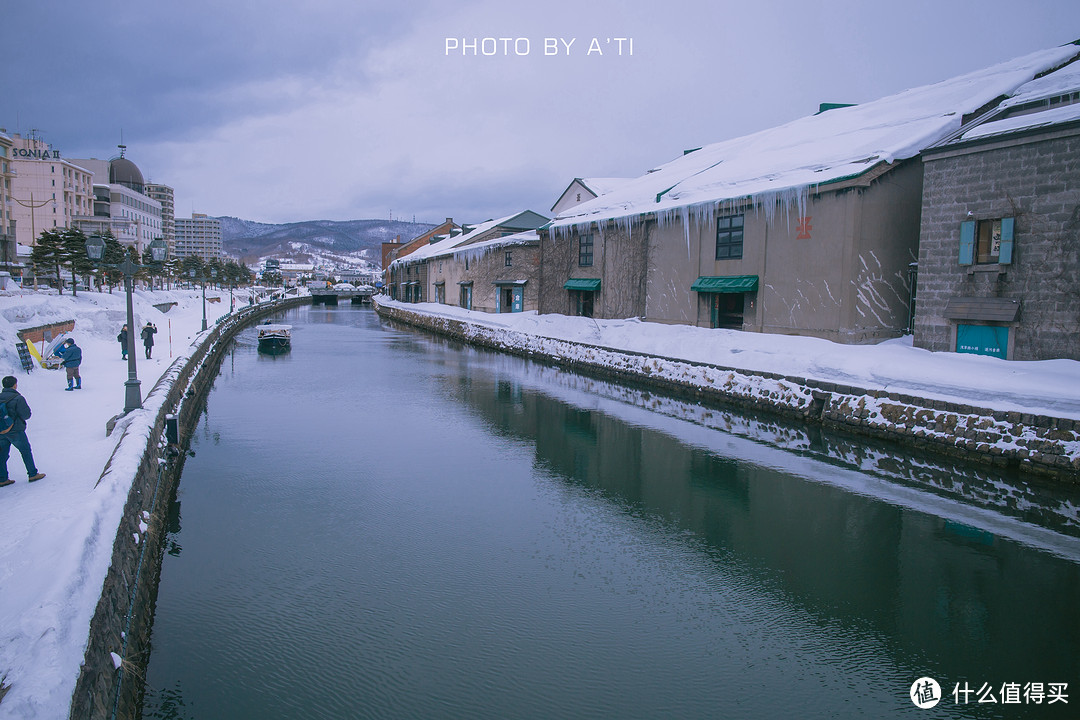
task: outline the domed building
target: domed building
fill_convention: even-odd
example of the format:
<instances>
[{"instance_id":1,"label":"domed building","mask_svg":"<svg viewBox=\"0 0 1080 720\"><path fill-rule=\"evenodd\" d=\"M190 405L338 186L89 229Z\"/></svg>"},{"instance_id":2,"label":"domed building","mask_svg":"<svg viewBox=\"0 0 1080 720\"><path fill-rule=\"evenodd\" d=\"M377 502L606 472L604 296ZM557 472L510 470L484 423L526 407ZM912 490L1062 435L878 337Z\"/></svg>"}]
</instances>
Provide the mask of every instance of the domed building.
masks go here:
<instances>
[{"instance_id":1,"label":"domed building","mask_svg":"<svg viewBox=\"0 0 1080 720\"><path fill-rule=\"evenodd\" d=\"M120 157L112 159L109 163L109 184L121 185L129 188L143 195L145 185L142 173L132 161L125 158L122 152Z\"/></svg>"},{"instance_id":2,"label":"domed building","mask_svg":"<svg viewBox=\"0 0 1080 720\"><path fill-rule=\"evenodd\" d=\"M141 253L152 240L164 237L161 201L147 194L144 176L136 164L124 156L127 147L120 145L120 155L107 161L94 158L71 160L76 164L93 172L94 211L92 217L80 219L78 226L88 234L102 234L108 230L122 244L135 246Z\"/></svg>"}]
</instances>

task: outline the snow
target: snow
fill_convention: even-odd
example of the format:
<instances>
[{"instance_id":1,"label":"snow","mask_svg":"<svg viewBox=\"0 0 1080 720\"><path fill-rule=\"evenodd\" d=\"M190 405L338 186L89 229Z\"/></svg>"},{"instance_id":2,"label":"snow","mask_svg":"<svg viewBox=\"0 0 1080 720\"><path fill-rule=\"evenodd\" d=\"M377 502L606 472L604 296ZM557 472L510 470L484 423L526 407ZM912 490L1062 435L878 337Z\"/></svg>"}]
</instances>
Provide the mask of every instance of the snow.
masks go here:
<instances>
[{"instance_id":1,"label":"snow","mask_svg":"<svg viewBox=\"0 0 1080 720\"><path fill-rule=\"evenodd\" d=\"M1026 83L1017 89L1014 95L1002 102L1001 107L1005 108L1060 96L1080 90L1080 63L1073 63L1041 77Z\"/></svg>"},{"instance_id":2,"label":"snow","mask_svg":"<svg viewBox=\"0 0 1080 720\"><path fill-rule=\"evenodd\" d=\"M579 179L582 184L596 195L601 196L609 193L627 182L630 178L613 178L607 177L599 178L594 177L590 178L583 178Z\"/></svg>"},{"instance_id":3,"label":"snow","mask_svg":"<svg viewBox=\"0 0 1080 720\"><path fill-rule=\"evenodd\" d=\"M1065 105L1030 112L1000 119L991 119L972 128L964 133L963 140L1070 122L1080 119L1080 101ZM1080 62L1077 62L1021 86L1013 96L1002 102L998 110L1004 112L1011 108L1080 92Z\"/></svg>"},{"instance_id":4,"label":"snow","mask_svg":"<svg viewBox=\"0 0 1080 720\"><path fill-rule=\"evenodd\" d=\"M861 175L877 165L909 158L960 129L963 115L974 112L1000 96L1009 96L1043 72L1059 66L1079 53L1078 47L1070 45L1033 53L992 67L860 105L835 109L742 137L712 144L684 155L612 190L607 194L568 209L551 223L557 235L599 220L614 220L627 224L642 213L656 213L661 225L681 221L684 228L709 220L715 212L742 205L749 198L769 216L780 206L782 210L803 207L811 190L826 183Z\"/></svg>"},{"instance_id":5,"label":"snow","mask_svg":"<svg viewBox=\"0 0 1080 720\"><path fill-rule=\"evenodd\" d=\"M449 236L438 236L440 239L392 262L391 268L412 264L425 260L453 255L461 249L468 248L470 259L487 253L498 247L538 242L539 238L536 230L530 230L507 236L475 242L476 238L480 237L497 227L512 220L523 213L519 212L499 219L485 221L464 234Z\"/></svg>"},{"instance_id":6,"label":"snow","mask_svg":"<svg viewBox=\"0 0 1080 720\"><path fill-rule=\"evenodd\" d=\"M78 297L31 291L0 293L0 375L16 375L19 389L33 410L27 430L43 480L28 485L17 451L8 461L9 475L16 483L0 490L0 589L0 676L10 689L0 704L0 718L49 719L66 717L123 507L162 394L150 392L159 378L172 379L171 365L190 356L201 335L202 304L199 291L140 291L135 292L136 327L151 319L159 328L153 360L145 360L140 346L136 350L145 408L125 416L110 438L105 436L105 422L122 410L127 363L121 359L115 335L125 320L124 294L79 293ZM909 338L870 346L840 345L819 339L653 324L636 319L606 320L527 313L492 315L436 304L405 305L380 298L382 303L482 324L519 343L547 337L688 361L783 374L964 402L994 408L1080 418L1080 361L1011 362L987 357L930 352L913 348ZM14 350L17 329L74 318L74 337L84 352L82 391L66 392L63 374L38 368L26 375ZM207 318L210 324L228 311L229 293L208 290ZM152 305L164 302L178 303L165 314ZM245 294L237 293L237 304L248 302Z\"/></svg>"},{"instance_id":7,"label":"snow","mask_svg":"<svg viewBox=\"0 0 1080 720\"><path fill-rule=\"evenodd\" d=\"M1070 122L1080 119L1080 103L1065 106L1040 112L1016 116L1000 120L986 122L967 131L962 136L962 140L969 140L981 137Z\"/></svg>"},{"instance_id":8,"label":"snow","mask_svg":"<svg viewBox=\"0 0 1080 720\"><path fill-rule=\"evenodd\" d=\"M105 434L106 421L123 411L127 368L115 336L126 320L125 293L80 292L77 297L32 290L0 293L0 375L14 375L33 413L26 429L38 468L47 477L29 485L20 456L13 448L6 467L15 484L0 489L0 528L4 528L0 552L0 678L10 689L0 702L0 718L53 719L66 717L88 638L89 625L102 588L122 510L145 445L148 430L118 446L124 429L146 427L158 408L150 397L152 388L175 360L188 357L202 326L201 290L134 292L135 327L151 320L158 328L152 360L146 360L137 331L135 351L144 407L127 415L109 438ZM38 367L29 375L22 369L15 347L18 329L75 319L74 338L83 351L83 389L66 393L64 373ZM229 310L229 293L208 289L206 310L209 325ZM237 307L247 303L247 293L236 291ZM178 303L164 314L153 304Z\"/></svg>"},{"instance_id":9,"label":"snow","mask_svg":"<svg viewBox=\"0 0 1080 720\"><path fill-rule=\"evenodd\" d=\"M461 320L499 331L506 346L522 346L533 338L547 338L652 356L735 369L783 375L973 405L993 410L1016 411L1080 420L1080 360L1009 361L986 356L930 351L913 347L911 335L873 345L845 345L817 338L651 323L637 318L606 320L530 312L490 314L435 303L405 303L378 296L379 304ZM592 348L577 349L583 359Z\"/></svg>"}]
</instances>

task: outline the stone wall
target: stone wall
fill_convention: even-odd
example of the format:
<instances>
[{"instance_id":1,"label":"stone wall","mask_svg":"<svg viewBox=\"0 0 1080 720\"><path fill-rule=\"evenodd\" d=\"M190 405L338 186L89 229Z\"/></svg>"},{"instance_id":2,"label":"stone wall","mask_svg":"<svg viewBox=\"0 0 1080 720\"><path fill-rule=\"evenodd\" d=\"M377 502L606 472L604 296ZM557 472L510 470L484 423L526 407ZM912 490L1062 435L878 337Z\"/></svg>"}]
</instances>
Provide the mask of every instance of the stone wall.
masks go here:
<instances>
[{"instance_id":1,"label":"stone wall","mask_svg":"<svg viewBox=\"0 0 1080 720\"><path fill-rule=\"evenodd\" d=\"M634 222L633 227L608 223L593 227L593 260L590 266L579 266L579 231L541 231L540 264L539 313L572 314L569 293L563 285L571 278L599 278L603 282L595 296L593 316L599 318L644 317L646 310L646 292L648 253L648 232L642 224Z\"/></svg>"},{"instance_id":2,"label":"stone wall","mask_svg":"<svg viewBox=\"0 0 1080 720\"><path fill-rule=\"evenodd\" d=\"M143 423L129 417L116 425L123 430L115 452L101 475L112 471L115 458L122 456L121 447L131 442L145 446L114 541L112 560L91 625L87 649L73 696L70 714L71 720L113 718L136 718L149 651L148 643L167 522L168 500L180 477L187 437L201 414L206 394L217 375L220 360L231 338L242 329L268 314L311 301L305 297L247 307L214 327L189 359L178 358L144 399L143 408L159 407L158 413ZM165 438L166 415L177 415L181 432L181 447L170 447Z\"/></svg>"},{"instance_id":3,"label":"stone wall","mask_svg":"<svg viewBox=\"0 0 1080 720\"><path fill-rule=\"evenodd\" d=\"M1080 129L965 146L926 156L914 338L915 346L937 351L955 350L955 324L943 316L950 297L1008 298L1021 300L1020 316L1011 329L1014 361L1059 358L1080 359L1077 331L1080 324L1080 160ZM964 220L1015 217L1013 258L1011 264L959 265L959 229Z\"/></svg>"},{"instance_id":4,"label":"stone wall","mask_svg":"<svg viewBox=\"0 0 1080 720\"><path fill-rule=\"evenodd\" d=\"M582 373L650 387L705 404L736 406L782 415L835 430L879 438L965 462L997 466L1070 483L1080 483L1080 420L1002 411L832 383L653 356L513 332L375 302L379 315L470 343L557 364Z\"/></svg>"}]
</instances>

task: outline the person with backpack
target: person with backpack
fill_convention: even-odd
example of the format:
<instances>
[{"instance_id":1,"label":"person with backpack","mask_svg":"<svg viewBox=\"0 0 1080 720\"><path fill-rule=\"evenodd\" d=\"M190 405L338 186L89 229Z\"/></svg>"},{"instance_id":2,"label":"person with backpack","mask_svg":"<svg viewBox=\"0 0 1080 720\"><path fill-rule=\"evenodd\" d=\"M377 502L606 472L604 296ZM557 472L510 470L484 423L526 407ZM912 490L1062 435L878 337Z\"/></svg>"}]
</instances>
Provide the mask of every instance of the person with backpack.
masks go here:
<instances>
[{"instance_id":1,"label":"person with backpack","mask_svg":"<svg viewBox=\"0 0 1080 720\"><path fill-rule=\"evenodd\" d=\"M77 346L72 338L68 338L56 352L61 359L61 365L65 368L67 377L67 391L71 391L77 389L81 389L81 379L79 371L79 367L82 359L82 350Z\"/></svg>"},{"instance_id":2,"label":"person with backpack","mask_svg":"<svg viewBox=\"0 0 1080 720\"><path fill-rule=\"evenodd\" d=\"M154 343L154 335L157 331L157 327L148 321L142 330L141 335L145 349L145 355L147 359L151 359L152 350Z\"/></svg>"},{"instance_id":3,"label":"person with backpack","mask_svg":"<svg viewBox=\"0 0 1080 720\"><path fill-rule=\"evenodd\" d=\"M13 445L19 452L26 468L29 482L34 482L46 476L38 471L33 458L30 444L26 434L26 422L31 416L31 410L25 399L17 390L17 379L13 376L7 376L2 379L2 391L0 391L0 462L0 488L14 483L8 476L7 465L10 449Z\"/></svg>"},{"instance_id":4,"label":"person with backpack","mask_svg":"<svg viewBox=\"0 0 1080 720\"><path fill-rule=\"evenodd\" d=\"M129 334L127 325L125 323L117 336L117 340L121 345L122 355L122 359L126 360L128 351L128 336Z\"/></svg>"}]
</instances>

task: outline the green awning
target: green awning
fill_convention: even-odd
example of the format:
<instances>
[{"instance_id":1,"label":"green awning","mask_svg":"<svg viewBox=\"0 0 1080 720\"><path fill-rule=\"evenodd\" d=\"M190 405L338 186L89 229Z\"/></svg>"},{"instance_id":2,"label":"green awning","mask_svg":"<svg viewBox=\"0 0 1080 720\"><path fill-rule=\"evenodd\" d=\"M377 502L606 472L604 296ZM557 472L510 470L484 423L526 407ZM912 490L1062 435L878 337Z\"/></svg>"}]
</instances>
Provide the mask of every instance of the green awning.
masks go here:
<instances>
[{"instance_id":1,"label":"green awning","mask_svg":"<svg viewBox=\"0 0 1080 720\"><path fill-rule=\"evenodd\" d=\"M601 284L601 279L579 278L570 278L564 285L564 289L580 291L599 291Z\"/></svg>"},{"instance_id":2,"label":"green awning","mask_svg":"<svg viewBox=\"0 0 1080 720\"><path fill-rule=\"evenodd\" d=\"M758 275L742 275L740 276L723 276L717 277L701 276L691 286L691 291L715 293L732 293L751 292L756 290L758 286Z\"/></svg>"}]
</instances>

